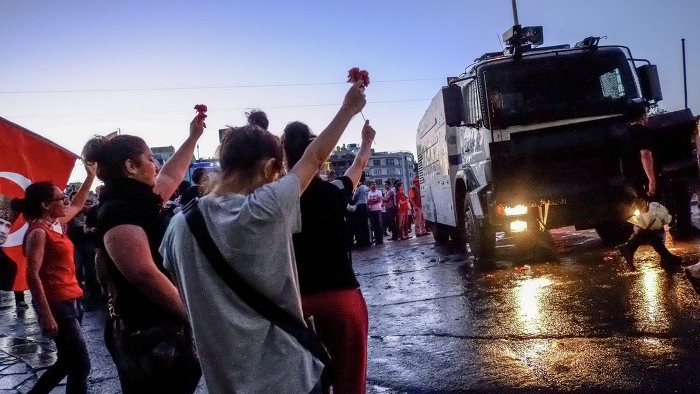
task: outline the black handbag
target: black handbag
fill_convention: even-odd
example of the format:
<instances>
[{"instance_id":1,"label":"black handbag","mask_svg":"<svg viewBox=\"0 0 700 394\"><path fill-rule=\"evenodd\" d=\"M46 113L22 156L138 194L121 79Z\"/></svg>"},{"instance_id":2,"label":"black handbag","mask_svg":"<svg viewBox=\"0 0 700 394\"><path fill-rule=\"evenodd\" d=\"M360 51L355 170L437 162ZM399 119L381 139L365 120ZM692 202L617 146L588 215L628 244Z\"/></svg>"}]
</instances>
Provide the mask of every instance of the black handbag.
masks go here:
<instances>
[{"instance_id":1,"label":"black handbag","mask_svg":"<svg viewBox=\"0 0 700 394\"><path fill-rule=\"evenodd\" d=\"M183 210L186 221L200 248L215 271L234 292L252 308L261 315L292 336L316 358L324 364L324 368L322 376L322 384L326 387L331 386L335 376L330 355L316 333L312 315L304 315L306 325L276 304L248 283L228 264L211 237L198 204L197 198L186 205Z\"/></svg>"},{"instance_id":2,"label":"black handbag","mask_svg":"<svg viewBox=\"0 0 700 394\"><path fill-rule=\"evenodd\" d=\"M154 326L129 332L125 328L123 321L119 317L111 319L114 340L113 357L121 379L130 387L149 388L158 392L179 393L193 393L196 389L202 374L198 356L192 338L189 325L185 322L175 320L167 321Z\"/></svg>"}]
</instances>

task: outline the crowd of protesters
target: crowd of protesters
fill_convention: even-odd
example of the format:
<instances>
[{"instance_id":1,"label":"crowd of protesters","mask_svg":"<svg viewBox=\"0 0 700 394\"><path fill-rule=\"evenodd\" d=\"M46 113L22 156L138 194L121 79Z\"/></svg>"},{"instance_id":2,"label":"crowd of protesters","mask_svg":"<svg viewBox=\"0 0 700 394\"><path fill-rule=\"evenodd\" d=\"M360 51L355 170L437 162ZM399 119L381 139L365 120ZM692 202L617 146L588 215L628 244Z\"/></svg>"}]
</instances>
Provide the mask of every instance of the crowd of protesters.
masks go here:
<instances>
[{"instance_id":1,"label":"crowd of protesters","mask_svg":"<svg viewBox=\"0 0 700 394\"><path fill-rule=\"evenodd\" d=\"M412 180L412 185L407 191L400 179L393 182L386 180L383 189L379 189L375 181L365 182L364 173L348 205L347 215L352 228L347 242L354 248L365 248L373 244L378 246L384 244L384 238L388 238L392 241L406 240L410 238L409 234L413 231L416 238L429 234L422 211L419 179L415 176Z\"/></svg>"},{"instance_id":2,"label":"crowd of protesters","mask_svg":"<svg viewBox=\"0 0 700 394\"><path fill-rule=\"evenodd\" d=\"M365 393L368 322L367 308L352 267L350 246L346 243L348 228L347 205L359 185L375 133L367 120L361 132L363 145L353 166L331 183L321 179L319 170L352 119L366 104L363 82L351 85L336 116L317 137L301 121L288 124L282 139L267 131L268 121L263 111L249 112L247 126L228 128L219 150L219 170L199 170L191 176L194 184L182 182L198 140L206 127L201 112L192 121L188 138L160 169L145 141L135 136L96 137L87 142L82 156L88 175L78 192L66 195L51 182L37 182L28 187L23 198L10 199L0 195L0 243L4 243L12 225L21 213L29 224L23 245L28 265L2 264L2 289L15 291L18 308L25 307L24 291L30 289L43 334L56 342L58 360L40 377L30 393L48 393L67 375L67 393L86 393L90 362L81 330L83 298L94 297L106 301L105 345L116 366L123 393L193 393L203 374L209 392ZM264 299L286 314L289 323L310 330L305 314L314 315L314 336L324 343L333 365L280 324L261 313L225 281L213 267L207 251L195 238L188 222L191 210L201 212L206 230L228 265ZM103 182L95 199L89 192L95 176Z\"/></svg>"},{"instance_id":3,"label":"crowd of protesters","mask_svg":"<svg viewBox=\"0 0 700 394\"><path fill-rule=\"evenodd\" d=\"M123 393L194 393L202 374L210 392L289 393L366 393L368 318L367 306L352 266L352 248L383 244L386 237L398 241L429 234L423 217L419 178L413 178L409 188L399 180L381 185L364 179L375 131L367 119L361 131L362 143L351 167L344 173L321 178L319 170L353 118L366 104L363 82L353 83L333 120L316 136L304 122L290 121L279 138L268 130L269 122L264 111L248 112L248 125L228 128L219 149L219 170L197 168L191 176L192 183L183 180L198 140L206 128L201 112L190 123L188 137L161 169L145 141L138 136L95 137L86 143L82 156L87 176L80 189L66 196L52 181L35 182L26 188L24 197L12 199L0 194L0 246L6 242L11 227L21 213L29 225L22 244L27 263L13 261L0 249L0 290L14 292L17 309L28 308L23 293L30 290L43 334L56 342L58 360L43 373L29 393L48 393L66 377L66 393L86 393L90 368L87 346L82 334L83 298L103 299L108 316L103 340L116 366ZM324 344L331 361L321 356L308 338L312 322L304 315L313 315L314 334ZM639 242L636 235L620 248L630 267ZM700 293L700 262L684 271L696 292ZM680 265L680 259L659 246L662 265ZM89 192L95 177L104 182L94 198ZM635 159L644 146L636 140L631 150Z\"/></svg>"}]
</instances>

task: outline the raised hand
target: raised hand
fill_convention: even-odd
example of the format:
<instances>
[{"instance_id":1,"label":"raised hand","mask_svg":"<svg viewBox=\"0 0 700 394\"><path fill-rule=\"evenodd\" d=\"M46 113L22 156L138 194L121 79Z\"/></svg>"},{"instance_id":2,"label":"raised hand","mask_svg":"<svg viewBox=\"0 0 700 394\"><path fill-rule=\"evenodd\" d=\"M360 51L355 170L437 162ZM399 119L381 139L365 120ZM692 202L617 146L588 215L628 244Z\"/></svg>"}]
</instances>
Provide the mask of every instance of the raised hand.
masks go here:
<instances>
[{"instance_id":1,"label":"raised hand","mask_svg":"<svg viewBox=\"0 0 700 394\"><path fill-rule=\"evenodd\" d=\"M359 113L364 107L366 103L365 91L364 82L361 80L356 80L352 85L346 94L343 102L343 106L351 110L353 115Z\"/></svg>"}]
</instances>

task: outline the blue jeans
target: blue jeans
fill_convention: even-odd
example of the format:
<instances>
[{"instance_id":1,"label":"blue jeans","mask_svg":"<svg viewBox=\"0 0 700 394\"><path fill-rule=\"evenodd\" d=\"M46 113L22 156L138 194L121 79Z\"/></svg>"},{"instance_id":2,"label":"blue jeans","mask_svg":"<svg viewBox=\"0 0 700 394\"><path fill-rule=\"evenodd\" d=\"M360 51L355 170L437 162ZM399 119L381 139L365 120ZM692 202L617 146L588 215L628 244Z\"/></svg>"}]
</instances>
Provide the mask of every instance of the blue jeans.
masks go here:
<instances>
[{"instance_id":1,"label":"blue jeans","mask_svg":"<svg viewBox=\"0 0 700 394\"><path fill-rule=\"evenodd\" d=\"M67 376L66 394L87 394L87 380L90 370L90 362L86 345L81 329L83 310L80 300L73 299L51 304L51 309L58 326L58 334L54 339L58 352L57 360L38 380L34 386L28 393L33 394L48 393L59 384L62 379Z\"/></svg>"}]
</instances>

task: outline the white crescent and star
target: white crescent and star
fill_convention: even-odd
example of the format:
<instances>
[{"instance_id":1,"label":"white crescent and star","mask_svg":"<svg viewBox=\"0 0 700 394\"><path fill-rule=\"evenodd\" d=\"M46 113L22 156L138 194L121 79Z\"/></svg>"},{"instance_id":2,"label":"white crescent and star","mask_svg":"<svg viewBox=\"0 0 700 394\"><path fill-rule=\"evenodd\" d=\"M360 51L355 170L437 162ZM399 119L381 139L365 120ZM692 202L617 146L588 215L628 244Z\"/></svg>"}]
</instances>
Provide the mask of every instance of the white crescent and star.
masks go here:
<instances>
[{"instance_id":1,"label":"white crescent and star","mask_svg":"<svg viewBox=\"0 0 700 394\"><path fill-rule=\"evenodd\" d=\"M24 235L28 227L26 222L21 228L15 231L8 235L7 239L3 247L12 247L22 245ZM7 180L11 181L16 184L24 190L30 185L31 185L32 181L20 174L12 172L0 172L0 178L9 179Z\"/></svg>"}]
</instances>

